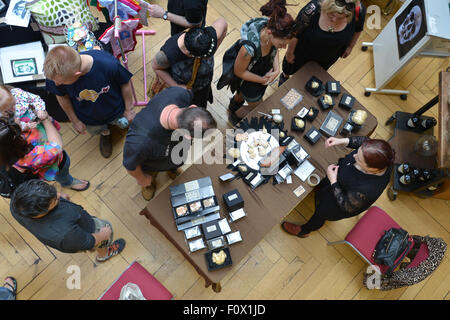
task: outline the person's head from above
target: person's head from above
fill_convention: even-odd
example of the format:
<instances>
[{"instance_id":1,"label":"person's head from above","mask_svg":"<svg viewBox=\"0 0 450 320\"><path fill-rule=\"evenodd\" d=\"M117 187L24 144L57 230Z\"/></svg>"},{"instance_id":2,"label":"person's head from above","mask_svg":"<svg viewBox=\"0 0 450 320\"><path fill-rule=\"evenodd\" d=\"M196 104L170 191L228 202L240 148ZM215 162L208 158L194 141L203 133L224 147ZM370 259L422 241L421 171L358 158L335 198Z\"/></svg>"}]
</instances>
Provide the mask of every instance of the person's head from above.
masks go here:
<instances>
[{"instance_id":1,"label":"person's head from above","mask_svg":"<svg viewBox=\"0 0 450 320\"><path fill-rule=\"evenodd\" d=\"M82 74L81 69L81 57L77 51L72 48L68 46L58 46L49 51L45 59L44 66L43 70L46 78L54 81L56 85L70 85L77 81Z\"/></svg>"},{"instance_id":2,"label":"person's head from above","mask_svg":"<svg viewBox=\"0 0 450 320\"><path fill-rule=\"evenodd\" d=\"M394 164L395 156L395 151L391 147L389 143L383 140L377 139L366 139L363 143L358 149L354 156L357 165L364 171L368 173L375 174L383 172L387 168Z\"/></svg>"},{"instance_id":3,"label":"person's head from above","mask_svg":"<svg viewBox=\"0 0 450 320\"><path fill-rule=\"evenodd\" d=\"M24 217L37 219L44 216L53 210L59 204L60 194L55 187L42 180L37 179L33 179L24 182L17 187L11 197L10 204L10 208L12 213L23 216Z\"/></svg>"},{"instance_id":4,"label":"person's head from above","mask_svg":"<svg viewBox=\"0 0 450 320\"><path fill-rule=\"evenodd\" d=\"M214 31L212 28L200 27L195 27L190 29L184 33L184 40L181 45L181 49L184 54L190 57L198 57L200 58L209 57L213 55L217 47L217 41L215 40Z\"/></svg>"},{"instance_id":5,"label":"person's head from above","mask_svg":"<svg viewBox=\"0 0 450 320\"><path fill-rule=\"evenodd\" d=\"M18 160L22 158L30 151L30 147L27 142L22 136L20 126L15 123L13 115L0 117L0 165L10 166Z\"/></svg>"},{"instance_id":6,"label":"person's head from above","mask_svg":"<svg viewBox=\"0 0 450 320\"><path fill-rule=\"evenodd\" d=\"M259 9L263 15L269 17L266 27L266 29L273 46L274 46L278 49L282 48L286 48L289 42L295 34L296 25L295 21L289 13L287 13L286 5L287 5L285 0L271 0Z\"/></svg>"},{"instance_id":7,"label":"person's head from above","mask_svg":"<svg viewBox=\"0 0 450 320\"><path fill-rule=\"evenodd\" d=\"M13 96L10 91L11 87L2 85L0 85L0 111L2 115L5 115L5 113L14 113L15 105L16 102L14 97Z\"/></svg>"},{"instance_id":8,"label":"person's head from above","mask_svg":"<svg viewBox=\"0 0 450 320\"><path fill-rule=\"evenodd\" d=\"M357 6L360 0L321 0L320 2L321 10L321 14L326 14L333 23L337 23L345 21L348 23L351 23L355 10L356 4Z\"/></svg>"},{"instance_id":9,"label":"person's head from above","mask_svg":"<svg viewBox=\"0 0 450 320\"><path fill-rule=\"evenodd\" d=\"M217 128L217 123L210 113L210 112L203 108L201 108L195 105L192 105L187 108L183 108L179 114L177 118L178 129L182 129L188 131L190 135L185 137L191 139L198 136L200 133L202 138L208 129L212 129Z\"/></svg>"}]
</instances>

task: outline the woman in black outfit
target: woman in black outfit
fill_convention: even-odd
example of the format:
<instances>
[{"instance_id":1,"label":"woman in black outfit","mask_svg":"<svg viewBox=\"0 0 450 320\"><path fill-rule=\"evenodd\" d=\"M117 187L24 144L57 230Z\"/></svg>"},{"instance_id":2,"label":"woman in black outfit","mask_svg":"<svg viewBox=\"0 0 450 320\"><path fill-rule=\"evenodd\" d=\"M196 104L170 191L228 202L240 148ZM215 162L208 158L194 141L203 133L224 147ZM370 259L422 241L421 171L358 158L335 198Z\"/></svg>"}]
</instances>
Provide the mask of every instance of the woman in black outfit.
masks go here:
<instances>
[{"instance_id":1,"label":"woman in black outfit","mask_svg":"<svg viewBox=\"0 0 450 320\"><path fill-rule=\"evenodd\" d=\"M349 56L360 35L363 30L366 11L365 7L357 0L313 0L303 7L296 18L297 26L297 31L296 35L289 44L283 63L283 72L280 76L279 81L279 86L309 61L314 61L318 63L326 70L330 68L340 57L345 58Z\"/></svg>"},{"instance_id":2,"label":"woman in black outfit","mask_svg":"<svg viewBox=\"0 0 450 320\"><path fill-rule=\"evenodd\" d=\"M338 165L331 164L327 170L327 178L323 180L315 194L315 212L309 221L302 226L283 221L282 227L287 233L301 237L307 237L309 233L322 227L326 221L336 221L358 215L369 208L379 197L386 187L390 180L391 172L395 157L395 153L386 141L357 136L346 138L336 138L332 137L326 140L325 145L328 147L345 144L349 148L357 149L338 161Z\"/></svg>"}]
</instances>

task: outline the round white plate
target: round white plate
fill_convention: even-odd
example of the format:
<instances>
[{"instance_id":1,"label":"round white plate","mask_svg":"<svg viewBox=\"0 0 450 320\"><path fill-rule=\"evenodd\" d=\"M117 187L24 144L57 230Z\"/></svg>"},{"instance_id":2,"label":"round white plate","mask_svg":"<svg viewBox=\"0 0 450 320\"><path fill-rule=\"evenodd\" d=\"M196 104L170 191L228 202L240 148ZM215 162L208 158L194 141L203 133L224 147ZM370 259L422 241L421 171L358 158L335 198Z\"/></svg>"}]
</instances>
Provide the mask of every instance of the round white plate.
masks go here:
<instances>
[{"instance_id":1,"label":"round white plate","mask_svg":"<svg viewBox=\"0 0 450 320\"><path fill-rule=\"evenodd\" d=\"M264 133L261 131L257 131L249 134L248 140L241 143L240 148L240 152L242 160L251 168L259 171L260 167L258 163L263 157L259 156L259 149L257 148L262 148L262 146L255 147L255 151L256 155L252 160L248 152L249 146L253 144L256 140L261 139L269 142L269 146L266 150L266 155L274 148L278 147L279 143L275 137L268 133Z\"/></svg>"}]
</instances>

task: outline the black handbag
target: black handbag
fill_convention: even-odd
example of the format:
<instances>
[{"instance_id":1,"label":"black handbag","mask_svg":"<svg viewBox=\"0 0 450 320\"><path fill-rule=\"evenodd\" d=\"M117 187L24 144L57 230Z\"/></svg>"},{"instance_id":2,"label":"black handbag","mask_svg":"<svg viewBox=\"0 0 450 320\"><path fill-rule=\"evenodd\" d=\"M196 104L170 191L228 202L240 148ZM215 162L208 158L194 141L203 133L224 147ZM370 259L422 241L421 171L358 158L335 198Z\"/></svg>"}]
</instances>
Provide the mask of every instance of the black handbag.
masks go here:
<instances>
[{"instance_id":1,"label":"black handbag","mask_svg":"<svg viewBox=\"0 0 450 320\"><path fill-rule=\"evenodd\" d=\"M408 232L400 228L392 228L385 232L385 233L378 242L373 253L372 257L376 263L388 266L389 268L386 273L387 275L391 275L393 271L398 266L409 251L413 241L410 241Z\"/></svg>"}]
</instances>

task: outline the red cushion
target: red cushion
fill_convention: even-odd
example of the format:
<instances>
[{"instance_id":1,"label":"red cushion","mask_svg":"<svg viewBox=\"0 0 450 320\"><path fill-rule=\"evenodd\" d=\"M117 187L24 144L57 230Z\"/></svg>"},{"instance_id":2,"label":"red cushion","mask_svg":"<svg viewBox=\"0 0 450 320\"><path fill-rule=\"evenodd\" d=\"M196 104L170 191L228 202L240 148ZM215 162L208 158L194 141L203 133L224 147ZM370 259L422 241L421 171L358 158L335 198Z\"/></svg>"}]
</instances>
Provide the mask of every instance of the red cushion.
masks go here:
<instances>
[{"instance_id":1,"label":"red cushion","mask_svg":"<svg viewBox=\"0 0 450 320\"><path fill-rule=\"evenodd\" d=\"M414 258L411 262L407 267L407 268L411 268L416 267L421 263L427 259L429 255L429 251L428 246L426 243L421 243L420 247Z\"/></svg>"},{"instance_id":2,"label":"red cushion","mask_svg":"<svg viewBox=\"0 0 450 320\"><path fill-rule=\"evenodd\" d=\"M394 220L381 209L375 206L368 209L366 213L346 236L345 240L349 242L363 255L374 265L378 266L383 274L387 271L388 267L384 265L379 265L375 263L372 257L373 252L379 240L384 234L384 232L392 228L401 228Z\"/></svg>"},{"instance_id":3,"label":"red cushion","mask_svg":"<svg viewBox=\"0 0 450 320\"><path fill-rule=\"evenodd\" d=\"M100 298L100 300L118 300L120 296L120 292L123 286L130 282L138 285L144 297L148 300L170 300L173 296L165 287L144 268L136 261L131 264L113 284Z\"/></svg>"}]
</instances>

